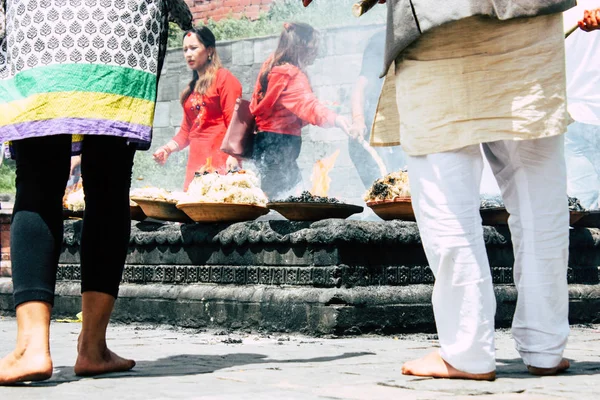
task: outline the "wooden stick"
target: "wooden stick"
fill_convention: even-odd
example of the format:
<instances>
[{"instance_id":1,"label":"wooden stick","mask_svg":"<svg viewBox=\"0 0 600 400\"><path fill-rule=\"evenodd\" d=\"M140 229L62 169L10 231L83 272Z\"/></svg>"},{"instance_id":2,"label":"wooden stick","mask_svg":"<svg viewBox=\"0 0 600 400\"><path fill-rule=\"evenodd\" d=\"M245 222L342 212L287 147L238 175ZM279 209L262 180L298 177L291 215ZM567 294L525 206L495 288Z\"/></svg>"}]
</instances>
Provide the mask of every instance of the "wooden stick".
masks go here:
<instances>
[{"instance_id":1,"label":"wooden stick","mask_svg":"<svg viewBox=\"0 0 600 400\"><path fill-rule=\"evenodd\" d=\"M579 28L579 27L580 26L576 25L572 27L565 33L565 39L571 35L575 30Z\"/></svg>"},{"instance_id":2,"label":"wooden stick","mask_svg":"<svg viewBox=\"0 0 600 400\"><path fill-rule=\"evenodd\" d=\"M366 13L367 12L377 4L378 4L378 0L361 0L353 5L352 10L353 14L355 17L359 17Z\"/></svg>"},{"instance_id":3,"label":"wooden stick","mask_svg":"<svg viewBox=\"0 0 600 400\"><path fill-rule=\"evenodd\" d=\"M369 153L376 163L380 171L381 176L383 177L388 174L387 173L387 169L384 162L375 150L375 149L368 144L363 138L359 136L356 140L357 140L362 147Z\"/></svg>"}]
</instances>

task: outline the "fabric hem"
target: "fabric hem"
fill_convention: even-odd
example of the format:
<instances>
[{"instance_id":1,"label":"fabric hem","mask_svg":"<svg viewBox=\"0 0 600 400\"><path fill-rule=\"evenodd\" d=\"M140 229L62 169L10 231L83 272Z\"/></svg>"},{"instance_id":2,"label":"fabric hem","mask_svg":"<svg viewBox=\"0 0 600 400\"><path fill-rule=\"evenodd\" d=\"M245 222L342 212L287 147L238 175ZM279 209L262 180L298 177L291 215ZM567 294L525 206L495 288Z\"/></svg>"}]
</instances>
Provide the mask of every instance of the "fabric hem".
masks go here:
<instances>
[{"instance_id":1,"label":"fabric hem","mask_svg":"<svg viewBox=\"0 0 600 400\"><path fill-rule=\"evenodd\" d=\"M557 367L563 358L563 355L547 354L533 353L521 351L519 352L521 357L526 365L538 368L552 368Z\"/></svg>"},{"instance_id":2,"label":"fabric hem","mask_svg":"<svg viewBox=\"0 0 600 400\"><path fill-rule=\"evenodd\" d=\"M54 305L54 292L44 289L28 289L13 293L14 303L15 308L20 305L27 302L36 301L40 301L48 303L52 306Z\"/></svg>"},{"instance_id":3,"label":"fabric hem","mask_svg":"<svg viewBox=\"0 0 600 400\"><path fill-rule=\"evenodd\" d=\"M425 152L426 151L418 151L412 152L404 147L402 148L407 155L416 157L419 156L455 151L469 146L482 144L505 140L521 141L532 140L536 140L556 136L562 135L566 133L566 128L565 131L560 133L554 133L542 136L536 137L523 137L515 135L514 134L505 136L494 137L489 140L483 141L479 141L475 140L471 142L463 143L457 143L456 146L448 147L450 148L437 149ZM383 145L379 145L379 147L385 147Z\"/></svg>"},{"instance_id":4,"label":"fabric hem","mask_svg":"<svg viewBox=\"0 0 600 400\"><path fill-rule=\"evenodd\" d=\"M471 368L467 367L459 362L452 362L448 356L444 354L443 350L440 348L439 353L441 358L450 365L456 369L463 372L473 374L486 374L494 372L496 370L495 365L495 359L491 359L490 366L486 367L476 368ZM480 362L479 364L484 364Z\"/></svg>"}]
</instances>

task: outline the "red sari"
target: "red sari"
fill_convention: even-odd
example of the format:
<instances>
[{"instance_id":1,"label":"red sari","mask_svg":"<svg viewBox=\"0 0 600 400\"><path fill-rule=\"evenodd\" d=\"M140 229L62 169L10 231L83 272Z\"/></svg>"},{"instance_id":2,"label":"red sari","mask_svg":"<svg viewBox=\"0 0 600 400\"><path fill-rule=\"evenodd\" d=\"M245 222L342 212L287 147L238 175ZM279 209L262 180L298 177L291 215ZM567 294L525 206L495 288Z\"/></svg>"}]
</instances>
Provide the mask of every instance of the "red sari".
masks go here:
<instances>
[{"instance_id":1,"label":"red sari","mask_svg":"<svg viewBox=\"0 0 600 400\"><path fill-rule=\"evenodd\" d=\"M190 147L185 180L183 189L187 191L189 185L194 177L194 173L207 163L207 158L212 158L212 166L220 173L227 173L226 162L228 155L219 150L233 113L237 98L242 96L242 87L238 79L225 68L220 68L213 83L203 95L193 92L186 100L184 104L184 117L179 131L173 139L179 145L180 151L189 145Z\"/></svg>"}]
</instances>

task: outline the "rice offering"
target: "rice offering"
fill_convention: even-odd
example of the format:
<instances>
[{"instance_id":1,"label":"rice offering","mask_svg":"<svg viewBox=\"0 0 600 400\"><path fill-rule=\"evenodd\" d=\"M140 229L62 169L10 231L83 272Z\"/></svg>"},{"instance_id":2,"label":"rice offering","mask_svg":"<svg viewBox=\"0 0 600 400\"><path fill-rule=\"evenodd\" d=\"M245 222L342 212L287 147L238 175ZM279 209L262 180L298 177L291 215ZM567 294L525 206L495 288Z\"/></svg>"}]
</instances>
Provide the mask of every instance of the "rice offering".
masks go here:
<instances>
[{"instance_id":1,"label":"rice offering","mask_svg":"<svg viewBox=\"0 0 600 400\"><path fill-rule=\"evenodd\" d=\"M411 195L408 175L407 171L401 171L393 172L382 178L376 180L364 196L364 200L367 202L388 200L392 200L399 197L410 197Z\"/></svg>"},{"instance_id":2,"label":"rice offering","mask_svg":"<svg viewBox=\"0 0 600 400\"><path fill-rule=\"evenodd\" d=\"M181 202L216 203L223 203L246 204L262 206L266 206L268 199L264 193L259 187L259 182L257 177L252 171L241 170L222 175L217 173L197 173L195 177L190 184L187 192Z\"/></svg>"},{"instance_id":3,"label":"rice offering","mask_svg":"<svg viewBox=\"0 0 600 400\"><path fill-rule=\"evenodd\" d=\"M176 203L180 201L185 196L185 192L172 192L168 190L160 188L147 186L147 187L135 189L131 190L130 197L137 197L146 199L151 200L163 201L171 203Z\"/></svg>"},{"instance_id":4,"label":"rice offering","mask_svg":"<svg viewBox=\"0 0 600 400\"><path fill-rule=\"evenodd\" d=\"M85 207L84 195L83 186L78 184L78 188L66 194L63 198L63 207L71 211L77 212L84 211Z\"/></svg>"}]
</instances>

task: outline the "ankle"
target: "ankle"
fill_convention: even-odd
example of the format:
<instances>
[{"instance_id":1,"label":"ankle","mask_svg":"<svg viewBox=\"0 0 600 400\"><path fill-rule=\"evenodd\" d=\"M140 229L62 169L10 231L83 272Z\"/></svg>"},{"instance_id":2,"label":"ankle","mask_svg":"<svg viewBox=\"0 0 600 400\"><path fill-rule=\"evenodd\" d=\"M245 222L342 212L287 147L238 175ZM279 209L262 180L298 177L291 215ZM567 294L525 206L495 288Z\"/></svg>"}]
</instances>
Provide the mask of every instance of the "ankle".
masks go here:
<instances>
[{"instance_id":1,"label":"ankle","mask_svg":"<svg viewBox=\"0 0 600 400\"><path fill-rule=\"evenodd\" d=\"M50 353L49 340L46 338L41 338L36 335L28 336L30 335L19 335L15 348L14 353L22 356L26 353Z\"/></svg>"}]
</instances>

